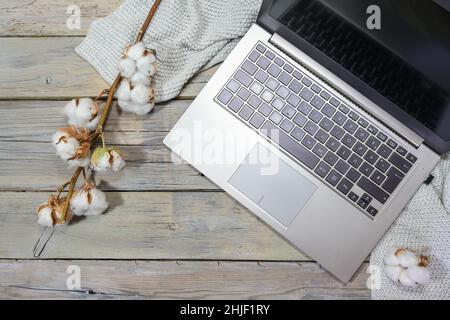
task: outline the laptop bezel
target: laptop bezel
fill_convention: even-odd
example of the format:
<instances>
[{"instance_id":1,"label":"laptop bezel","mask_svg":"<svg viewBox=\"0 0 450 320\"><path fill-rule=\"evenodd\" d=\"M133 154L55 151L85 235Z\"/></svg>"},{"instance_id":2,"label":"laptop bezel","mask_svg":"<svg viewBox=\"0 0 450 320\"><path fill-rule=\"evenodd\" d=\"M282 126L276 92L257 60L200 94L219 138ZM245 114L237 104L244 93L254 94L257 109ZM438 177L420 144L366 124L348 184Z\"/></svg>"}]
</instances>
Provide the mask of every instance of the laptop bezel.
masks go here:
<instances>
[{"instance_id":1,"label":"laptop bezel","mask_svg":"<svg viewBox=\"0 0 450 320\"><path fill-rule=\"evenodd\" d=\"M379 93L352 73L340 65L292 31L279 22L270 15L270 10L274 0L264 0L256 22L266 30L272 34L277 34L319 63L328 70L336 75L349 85L390 114L424 139L424 143L436 152L442 154L450 151L450 141L445 140L411 116L397 105Z\"/></svg>"}]
</instances>

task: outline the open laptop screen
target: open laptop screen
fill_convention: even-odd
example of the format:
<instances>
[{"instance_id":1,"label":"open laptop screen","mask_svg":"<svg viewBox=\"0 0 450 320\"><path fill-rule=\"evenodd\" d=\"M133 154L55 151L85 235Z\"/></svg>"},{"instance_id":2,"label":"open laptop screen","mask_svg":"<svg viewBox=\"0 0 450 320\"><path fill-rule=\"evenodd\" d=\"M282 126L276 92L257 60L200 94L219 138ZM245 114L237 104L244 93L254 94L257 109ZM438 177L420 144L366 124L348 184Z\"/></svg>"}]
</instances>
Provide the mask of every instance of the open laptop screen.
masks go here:
<instances>
[{"instance_id":1,"label":"open laptop screen","mask_svg":"<svg viewBox=\"0 0 450 320\"><path fill-rule=\"evenodd\" d=\"M269 14L275 19L382 95L405 111L411 116L445 140L450 140L450 0L274 0Z\"/></svg>"}]
</instances>

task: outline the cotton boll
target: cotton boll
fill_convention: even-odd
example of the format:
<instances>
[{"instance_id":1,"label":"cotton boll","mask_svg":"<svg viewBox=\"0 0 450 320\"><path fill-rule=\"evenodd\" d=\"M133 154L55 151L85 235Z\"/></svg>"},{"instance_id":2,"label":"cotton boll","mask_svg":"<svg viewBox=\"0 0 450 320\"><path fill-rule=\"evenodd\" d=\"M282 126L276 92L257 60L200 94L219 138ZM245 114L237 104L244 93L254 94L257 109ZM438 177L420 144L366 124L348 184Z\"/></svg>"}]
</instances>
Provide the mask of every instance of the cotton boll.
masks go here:
<instances>
[{"instance_id":1,"label":"cotton boll","mask_svg":"<svg viewBox=\"0 0 450 320\"><path fill-rule=\"evenodd\" d=\"M131 91L131 101L137 104L146 104L152 97L152 89L141 84L134 87Z\"/></svg>"},{"instance_id":2,"label":"cotton boll","mask_svg":"<svg viewBox=\"0 0 450 320\"><path fill-rule=\"evenodd\" d=\"M126 51L126 55L127 57L136 61L144 55L145 50L144 46L142 42L138 42L132 46Z\"/></svg>"},{"instance_id":3,"label":"cotton boll","mask_svg":"<svg viewBox=\"0 0 450 320\"><path fill-rule=\"evenodd\" d=\"M127 112L133 112L134 108L134 104L131 101L127 100L118 100L118 104L121 109Z\"/></svg>"},{"instance_id":4,"label":"cotton boll","mask_svg":"<svg viewBox=\"0 0 450 320\"><path fill-rule=\"evenodd\" d=\"M48 227L52 227L54 224L54 222L52 216L52 209L45 204L39 208L37 213L38 215L38 224L44 226Z\"/></svg>"},{"instance_id":5,"label":"cotton boll","mask_svg":"<svg viewBox=\"0 0 450 320\"><path fill-rule=\"evenodd\" d=\"M399 260L397 256L397 252L399 252L402 250L406 250L396 247L392 247L387 250L385 255L384 262L387 265L392 265L394 266L399 264Z\"/></svg>"},{"instance_id":6,"label":"cotton boll","mask_svg":"<svg viewBox=\"0 0 450 320\"><path fill-rule=\"evenodd\" d=\"M429 283L431 279L431 275L427 267L423 266L411 266L413 267L409 267L406 271L408 278L415 282L416 283L421 285L425 285Z\"/></svg>"},{"instance_id":7,"label":"cotton boll","mask_svg":"<svg viewBox=\"0 0 450 320\"><path fill-rule=\"evenodd\" d=\"M126 163L119 151L115 150L117 149L113 149L109 152L112 158L112 162L111 169L115 172L121 171L124 167L125 167Z\"/></svg>"},{"instance_id":8,"label":"cotton boll","mask_svg":"<svg viewBox=\"0 0 450 320\"><path fill-rule=\"evenodd\" d=\"M87 194L88 193L83 190L79 190L75 191L71 199L70 207L73 214L79 216L85 215L85 214L89 209L89 204Z\"/></svg>"},{"instance_id":9,"label":"cotton boll","mask_svg":"<svg viewBox=\"0 0 450 320\"><path fill-rule=\"evenodd\" d=\"M72 99L71 101L66 104L64 108L64 112L67 116L68 118L72 118L76 116L76 114L78 103L78 99Z\"/></svg>"},{"instance_id":10,"label":"cotton boll","mask_svg":"<svg viewBox=\"0 0 450 320\"><path fill-rule=\"evenodd\" d=\"M104 213L108 207L108 203L106 201L106 197L104 193L100 190L94 187L88 191L90 195L90 203L89 210L84 214L87 215L98 215Z\"/></svg>"},{"instance_id":11,"label":"cotton boll","mask_svg":"<svg viewBox=\"0 0 450 320\"><path fill-rule=\"evenodd\" d=\"M52 143L56 149L56 154L63 160L68 162L72 166L84 166L88 165L89 161L90 149L89 134L86 128L78 129L74 127L67 127L65 128L60 128L52 137Z\"/></svg>"},{"instance_id":12,"label":"cotton boll","mask_svg":"<svg viewBox=\"0 0 450 320\"><path fill-rule=\"evenodd\" d=\"M156 68L155 64L147 64L149 65L144 65L140 68L138 69L140 73L142 73L149 77L152 77L156 72Z\"/></svg>"},{"instance_id":13,"label":"cotton boll","mask_svg":"<svg viewBox=\"0 0 450 320\"><path fill-rule=\"evenodd\" d=\"M66 133L61 131L57 131L52 137L52 144L55 146L56 150L56 154L62 159L66 161L68 160L74 155L76 151L80 146L79 142L77 140Z\"/></svg>"},{"instance_id":14,"label":"cotton boll","mask_svg":"<svg viewBox=\"0 0 450 320\"><path fill-rule=\"evenodd\" d=\"M156 60L156 58L153 53L149 52L151 51L146 50L143 56L137 60L136 65L138 70L148 70L149 66L153 66Z\"/></svg>"},{"instance_id":15,"label":"cotton boll","mask_svg":"<svg viewBox=\"0 0 450 320\"><path fill-rule=\"evenodd\" d=\"M91 169L97 172L102 173L106 172L111 169L112 164L110 160L110 156L108 152L107 153L107 148L97 147L94 151L91 158Z\"/></svg>"},{"instance_id":16,"label":"cotton boll","mask_svg":"<svg viewBox=\"0 0 450 320\"><path fill-rule=\"evenodd\" d=\"M408 250L404 250L402 251L397 253L397 255L399 262L400 265L406 268L418 265L420 261L418 256L415 253Z\"/></svg>"},{"instance_id":17,"label":"cotton boll","mask_svg":"<svg viewBox=\"0 0 450 320\"><path fill-rule=\"evenodd\" d=\"M403 285L409 287L416 287L416 283L408 277L407 270L404 270L400 273L399 278L399 282Z\"/></svg>"},{"instance_id":18,"label":"cotton boll","mask_svg":"<svg viewBox=\"0 0 450 320\"><path fill-rule=\"evenodd\" d=\"M133 86L135 86L141 84L148 87L151 83L151 78L145 74L141 72L136 72L131 78L130 80Z\"/></svg>"},{"instance_id":19,"label":"cotton boll","mask_svg":"<svg viewBox=\"0 0 450 320\"><path fill-rule=\"evenodd\" d=\"M99 109L98 104L93 100L89 98L83 98L79 99L74 99L65 106L65 112L69 119L69 124L78 127L84 127L90 131L94 130L97 126L99 121L99 115L98 117Z\"/></svg>"},{"instance_id":20,"label":"cotton boll","mask_svg":"<svg viewBox=\"0 0 450 320\"><path fill-rule=\"evenodd\" d=\"M155 104L153 103L149 103L142 105L138 104L134 105L134 109L133 110L135 114L142 116L147 114L153 110L155 106Z\"/></svg>"},{"instance_id":21,"label":"cotton boll","mask_svg":"<svg viewBox=\"0 0 450 320\"><path fill-rule=\"evenodd\" d=\"M129 58L124 58L126 59L122 59L119 63L119 70L121 75L126 78L131 78L133 74L134 74L136 70L136 66L135 61Z\"/></svg>"},{"instance_id":22,"label":"cotton boll","mask_svg":"<svg viewBox=\"0 0 450 320\"><path fill-rule=\"evenodd\" d=\"M131 88L130 81L129 83L128 79L122 79L120 85L117 90L116 95L119 101L126 101L130 100L130 96Z\"/></svg>"},{"instance_id":23,"label":"cotton boll","mask_svg":"<svg viewBox=\"0 0 450 320\"><path fill-rule=\"evenodd\" d=\"M404 270L401 266L389 265L388 264L385 268L385 272L388 278L395 282L398 282L399 280L400 273Z\"/></svg>"}]
</instances>

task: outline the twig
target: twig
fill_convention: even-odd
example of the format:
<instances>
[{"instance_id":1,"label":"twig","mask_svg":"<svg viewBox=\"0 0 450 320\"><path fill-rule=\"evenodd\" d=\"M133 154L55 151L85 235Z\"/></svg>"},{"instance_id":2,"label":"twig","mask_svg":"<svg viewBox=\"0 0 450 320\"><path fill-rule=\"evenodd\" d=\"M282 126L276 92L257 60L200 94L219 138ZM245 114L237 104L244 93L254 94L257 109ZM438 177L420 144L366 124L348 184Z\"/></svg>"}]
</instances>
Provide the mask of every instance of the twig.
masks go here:
<instances>
[{"instance_id":1,"label":"twig","mask_svg":"<svg viewBox=\"0 0 450 320\"><path fill-rule=\"evenodd\" d=\"M100 119L97 128L94 133L94 134L90 136L91 144L92 145L100 135L104 144L103 129L105 125L113 103L115 93L123 77L119 74L114 81L110 88L104 90L100 93L96 99L97 100L101 99L104 94L108 92L108 96ZM69 186L68 192L66 200L64 204L62 215L62 220L65 221L68 212L70 201L74 191L75 186L78 180L79 176L84 169L83 167L78 167L74 173L69 183L64 185L66 188L68 184ZM162 0L155 0L141 28L138 33L134 43L142 41L144 35L161 1Z\"/></svg>"}]
</instances>

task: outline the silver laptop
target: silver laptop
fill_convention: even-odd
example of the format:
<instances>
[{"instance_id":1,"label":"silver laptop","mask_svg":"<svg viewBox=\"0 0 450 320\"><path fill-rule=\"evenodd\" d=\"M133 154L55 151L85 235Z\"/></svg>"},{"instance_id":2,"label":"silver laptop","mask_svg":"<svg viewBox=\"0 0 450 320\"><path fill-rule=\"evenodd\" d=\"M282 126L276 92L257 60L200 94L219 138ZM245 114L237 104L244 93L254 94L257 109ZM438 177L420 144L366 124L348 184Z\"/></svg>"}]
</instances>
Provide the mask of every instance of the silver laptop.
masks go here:
<instances>
[{"instance_id":1,"label":"silver laptop","mask_svg":"<svg viewBox=\"0 0 450 320\"><path fill-rule=\"evenodd\" d=\"M304 253L316 261L343 282L349 281L353 275L436 165L441 154L450 150L450 14L447 1L411 0L379 1L353 0L340 1L324 0L266 0L263 4L257 21L249 30L168 135L164 142L177 156L193 166Z\"/></svg>"}]
</instances>

